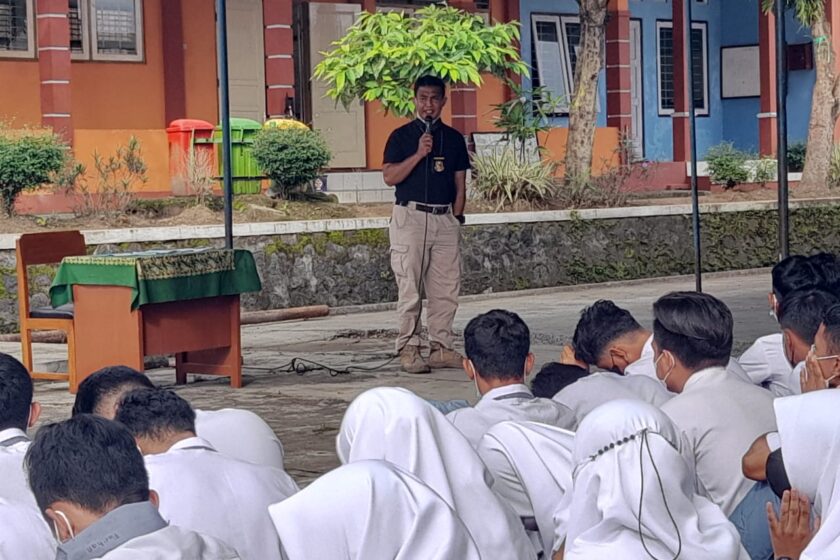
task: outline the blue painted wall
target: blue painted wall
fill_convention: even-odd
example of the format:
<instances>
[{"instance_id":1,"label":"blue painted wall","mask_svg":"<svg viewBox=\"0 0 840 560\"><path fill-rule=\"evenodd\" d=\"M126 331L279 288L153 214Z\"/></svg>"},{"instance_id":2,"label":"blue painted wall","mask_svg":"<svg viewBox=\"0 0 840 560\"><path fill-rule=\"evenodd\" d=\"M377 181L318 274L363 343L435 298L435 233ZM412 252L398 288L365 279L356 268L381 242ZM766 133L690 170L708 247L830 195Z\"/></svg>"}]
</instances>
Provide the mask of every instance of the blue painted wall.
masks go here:
<instances>
[{"instance_id":1,"label":"blue painted wall","mask_svg":"<svg viewBox=\"0 0 840 560\"><path fill-rule=\"evenodd\" d=\"M807 140L808 123L810 116L811 98L816 76L815 70L806 70L804 71L793 71L789 73L789 87L787 101L788 127L788 142L803 142ZM787 20L786 37L789 44L803 43L811 41L811 35L809 29L803 28L789 10Z\"/></svg>"},{"instance_id":2,"label":"blue painted wall","mask_svg":"<svg viewBox=\"0 0 840 560\"><path fill-rule=\"evenodd\" d=\"M577 0L520 0L520 19L522 26L521 32L522 58L528 64L535 68L536 61L532 60L532 34L531 13L537 13L567 15L575 15L579 13ZM602 71L599 80L599 106L601 110L598 115L597 127L606 127L606 87L605 72ZM568 127L568 117L557 117L551 119L552 126L561 127ZM527 88L531 86L531 78L524 78L523 85Z\"/></svg>"},{"instance_id":3,"label":"blue painted wall","mask_svg":"<svg viewBox=\"0 0 840 560\"><path fill-rule=\"evenodd\" d=\"M733 143L740 149L751 152L757 152L759 146L758 115L760 111L760 97L722 100L723 114L723 124L721 141L728 141ZM759 41L758 25L759 17L758 0L740 0L736 2L723 2L721 8L721 47L758 45ZM720 51L709 60L715 64L720 65ZM700 158L706 154L701 152ZM719 90L715 95L721 95Z\"/></svg>"}]
</instances>

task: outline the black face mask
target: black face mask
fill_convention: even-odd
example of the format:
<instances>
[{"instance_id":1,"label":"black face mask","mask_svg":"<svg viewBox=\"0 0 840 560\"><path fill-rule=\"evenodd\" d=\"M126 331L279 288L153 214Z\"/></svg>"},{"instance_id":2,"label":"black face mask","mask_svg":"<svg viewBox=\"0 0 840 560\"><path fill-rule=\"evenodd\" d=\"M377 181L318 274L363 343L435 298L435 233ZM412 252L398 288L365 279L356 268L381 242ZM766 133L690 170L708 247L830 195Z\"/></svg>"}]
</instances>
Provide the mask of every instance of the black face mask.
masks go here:
<instances>
[{"instance_id":1,"label":"black face mask","mask_svg":"<svg viewBox=\"0 0 840 560\"><path fill-rule=\"evenodd\" d=\"M775 494L781 499L784 491L792 489L788 478L783 461L782 452L781 448L770 453L766 465L766 469L767 481Z\"/></svg>"}]
</instances>

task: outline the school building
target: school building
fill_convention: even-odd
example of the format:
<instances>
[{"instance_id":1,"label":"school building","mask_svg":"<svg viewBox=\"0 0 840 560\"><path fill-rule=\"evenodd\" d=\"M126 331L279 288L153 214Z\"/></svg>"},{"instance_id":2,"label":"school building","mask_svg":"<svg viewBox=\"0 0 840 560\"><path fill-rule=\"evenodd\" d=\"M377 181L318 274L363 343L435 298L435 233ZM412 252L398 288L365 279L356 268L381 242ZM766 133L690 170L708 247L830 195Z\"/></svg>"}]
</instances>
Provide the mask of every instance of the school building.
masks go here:
<instances>
[{"instance_id":1,"label":"school building","mask_svg":"<svg viewBox=\"0 0 840 560\"><path fill-rule=\"evenodd\" d=\"M150 195L169 192L169 151L165 129L172 120L186 118L218 122L214 1L210 0L0 0L0 119L19 125L50 125L72 142L78 159L89 162L94 149L106 154L135 134L142 142L151 180L143 188ZM684 40L689 27L683 16L683 3L669 0L611 0L607 24L604 68L599 84L599 113L594 166L615 161L621 136L631 140L636 159L660 162L651 188L687 184L689 97L698 113L698 154L725 140L755 153L772 154L775 149L775 19L760 12L760 0L694 0L690 39L694 72L689 84L683 63ZM428 0L366 0L356 3L285 0L227 0L231 115L259 120L284 115L289 109L324 133L335 153L330 170L338 183L377 181L386 137L402 121L384 114L377 103L359 103L347 110L324 97L325 85L309 78L320 56L353 22L361 10L415 9ZM521 21L521 54L533 71L523 83L543 85L567 100L571 92L581 28L576 0L451 0L450 5L482 14L489 21ZM790 141L805 140L815 71L812 37L790 14L787 23L789 82L788 110ZM501 82L489 76L481 87L454 87L444 117L465 134L494 131L492 106L505 100L508 93ZM549 157L561 158L566 135L568 102L558 103L547 140ZM840 8L826 2L835 44L840 44Z\"/></svg>"}]
</instances>

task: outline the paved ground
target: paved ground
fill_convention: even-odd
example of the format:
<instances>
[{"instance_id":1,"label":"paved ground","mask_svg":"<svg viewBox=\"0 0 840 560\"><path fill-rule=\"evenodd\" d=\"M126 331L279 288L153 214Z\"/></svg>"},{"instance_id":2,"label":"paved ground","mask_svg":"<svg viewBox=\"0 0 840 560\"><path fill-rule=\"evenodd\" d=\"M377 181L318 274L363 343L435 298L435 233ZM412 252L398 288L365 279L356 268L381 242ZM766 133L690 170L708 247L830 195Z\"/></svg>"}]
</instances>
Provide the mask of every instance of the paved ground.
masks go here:
<instances>
[{"instance_id":1,"label":"paved ground","mask_svg":"<svg viewBox=\"0 0 840 560\"><path fill-rule=\"evenodd\" d=\"M404 386L427 398L475 398L473 386L461 371L443 371L421 376L400 374L394 361L375 371L332 375L322 371L289 373L286 367L293 358L300 357L339 367L349 365L372 367L387 362L393 350L390 334L395 321L392 310L334 316L314 320L243 326L243 347L246 387L233 391L220 380L195 379L178 390L198 408L244 407L259 413L278 433L286 449L288 470L299 482L306 483L337 464L334 449L334 439L346 406L355 395L369 388L382 385ZM469 319L481 312L494 308L505 308L519 313L530 326L538 364L554 359L562 343L570 338L580 309L598 299L608 298L628 308L645 324L650 323L650 305L660 295L669 291L693 289L693 279L682 278L540 291L523 294L484 295L462 303L456 319L456 330L461 331ZM776 326L767 309L769 271L755 271L750 273L709 277L704 282L704 290L723 299L731 308L735 317L736 354L740 352L757 337L774 331ZM38 382L35 396L45 407L41 422L59 420L68 416L73 401L65 383ZM60 345L36 345L36 359L55 367L63 357L64 347ZM157 383L174 385L174 372L169 368L150 372ZM19 344L0 342L0 351L19 356Z\"/></svg>"}]
</instances>

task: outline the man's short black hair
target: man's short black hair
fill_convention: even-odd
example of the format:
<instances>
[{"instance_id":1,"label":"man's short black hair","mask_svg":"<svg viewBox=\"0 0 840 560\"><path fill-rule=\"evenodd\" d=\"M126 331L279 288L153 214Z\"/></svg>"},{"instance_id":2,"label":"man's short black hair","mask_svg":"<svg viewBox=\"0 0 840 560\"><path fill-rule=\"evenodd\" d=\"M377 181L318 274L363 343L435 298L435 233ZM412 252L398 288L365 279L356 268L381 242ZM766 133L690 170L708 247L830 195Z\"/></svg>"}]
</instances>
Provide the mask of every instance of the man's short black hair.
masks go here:
<instances>
[{"instance_id":1,"label":"man's short black hair","mask_svg":"<svg viewBox=\"0 0 840 560\"><path fill-rule=\"evenodd\" d=\"M641 330L642 326L637 322L630 312L617 306L614 302L607 300L599 300L582 311L573 336L572 346L578 359L589 364L595 364L607 349L608 345L624 335Z\"/></svg>"},{"instance_id":2,"label":"man's short black hair","mask_svg":"<svg viewBox=\"0 0 840 560\"><path fill-rule=\"evenodd\" d=\"M414 84L414 93L416 98L420 87L435 87L439 88L442 97L446 95L446 86L444 81L438 77L430 75L424 75L417 79Z\"/></svg>"},{"instance_id":3,"label":"man's short black hair","mask_svg":"<svg viewBox=\"0 0 840 560\"><path fill-rule=\"evenodd\" d=\"M158 440L165 438L168 434L188 431L195 433L195 413L189 403L172 390L164 389L136 389L124 395L118 407L115 420L125 425L133 436Z\"/></svg>"},{"instance_id":4,"label":"man's short black hair","mask_svg":"<svg viewBox=\"0 0 840 560\"><path fill-rule=\"evenodd\" d=\"M825 311L822 320L829 348L830 354L840 354L840 304L832 306Z\"/></svg>"},{"instance_id":5,"label":"man's short black hair","mask_svg":"<svg viewBox=\"0 0 840 560\"><path fill-rule=\"evenodd\" d=\"M576 381L588 375L588 371L580 366L555 362L551 362L544 365L531 382L531 388L532 392L536 397L551 398L555 396L559 391L572 384Z\"/></svg>"},{"instance_id":6,"label":"man's short black hair","mask_svg":"<svg viewBox=\"0 0 840 560\"><path fill-rule=\"evenodd\" d=\"M71 415L99 413L99 406L103 399L132 389L149 388L154 388L154 385L146 375L130 367L121 365L102 368L89 376L79 384Z\"/></svg>"},{"instance_id":7,"label":"man's short black hair","mask_svg":"<svg viewBox=\"0 0 840 560\"><path fill-rule=\"evenodd\" d=\"M525 363L530 350L530 332L528 327L518 315L509 311L496 309L475 317L469 322L464 332L466 357L471 360L479 375L483 378L508 379L520 378L524 376Z\"/></svg>"},{"instance_id":8,"label":"man's short black hair","mask_svg":"<svg viewBox=\"0 0 840 560\"><path fill-rule=\"evenodd\" d=\"M669 351L681 361L683 365L696 371L703 368L717 366L726 367L730 358L733 342L733 319L730 310L723 302L708 294L693 292L672 292L660 298L653 304L654 324L654 338L660 349Z\"/></svg>"},{"instance_id":9,"label":"man's short black hair","mask_svg":"<svg viewBox=\"0 0 840 560\"><path fill-rule=\"evenodd\" d=\"M791 292L783 299L778 312L778 320L781 327L792 331L803 340L809 344L813 344L815 336L826 310L838 303L838 298L829 292L821 289L807 289Z\"/></svg>"},{"instance_id":10,"label":"man's short black hair","mask_svg":"<svg viewBox=\"0 0 840 560\"><path fill-rule=\"evenodd\" d=\"M16 428L26 431L33 397L33 384L29 373L23 364L8 354L0 353L0 430Z\"/></svg>"},{"instance_id":11,"label":"man's short black hair","mask_svg":"<svg viewBox=\"0 0 840 560\"><path fill-rule=\"evenodd\" d=\"M82 414L60 423L49 424L39 430L26 454L25 463L31 489L42 512L55 502L64 501L77 505L90 512L102 514L123 505L149 500L149 481L143 458L131 434L120 424L97 416Z\"/></svg>"},{"instance_id":12,"label":"man's short black hair","mask_svg":"<svg viewBox=\"0 0 840 560\"><path fill-rule=\"evenodd\" d=\"M834 254L827 252L822 252L808 257L808 261L814 268L819 277L823 288L836 296L840 296L840 264Z\"/></svg>"},{"instance_id":13,"label":"man's short black hair","mask_svg":"<svg viewBox=\"0 0 840 560\"><path fill-rule=\"evenodd\" d=\"M821 283L821 276L809 258L801 255L791 255L775 265L772 270L772 290L780 304L786 295L794 291L810 288L818 288Z\"/></svg>"}]
</instances>

